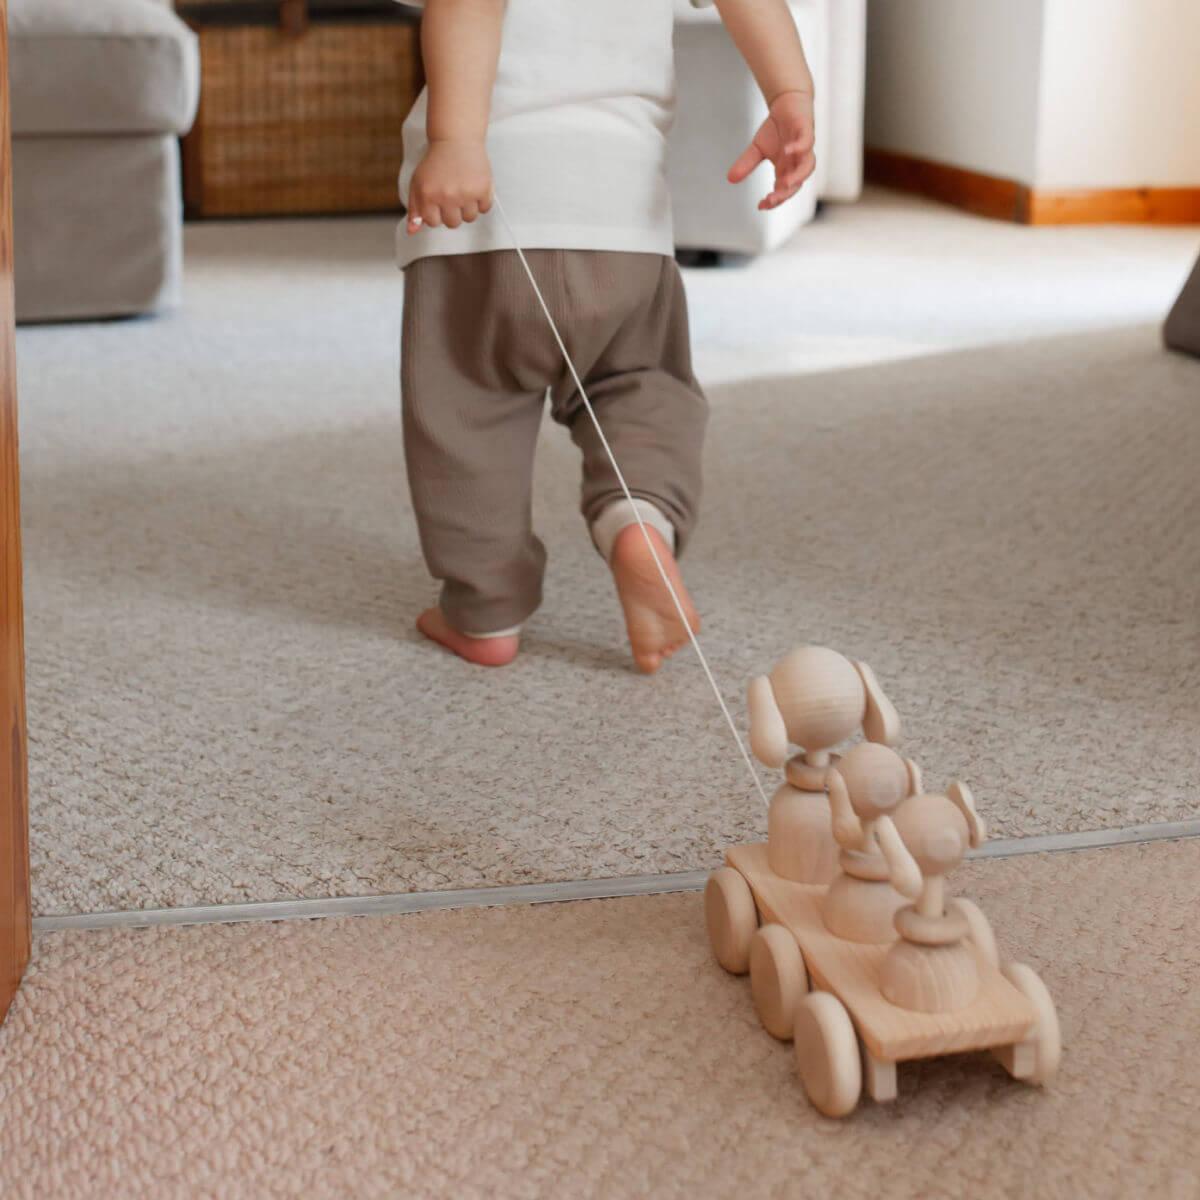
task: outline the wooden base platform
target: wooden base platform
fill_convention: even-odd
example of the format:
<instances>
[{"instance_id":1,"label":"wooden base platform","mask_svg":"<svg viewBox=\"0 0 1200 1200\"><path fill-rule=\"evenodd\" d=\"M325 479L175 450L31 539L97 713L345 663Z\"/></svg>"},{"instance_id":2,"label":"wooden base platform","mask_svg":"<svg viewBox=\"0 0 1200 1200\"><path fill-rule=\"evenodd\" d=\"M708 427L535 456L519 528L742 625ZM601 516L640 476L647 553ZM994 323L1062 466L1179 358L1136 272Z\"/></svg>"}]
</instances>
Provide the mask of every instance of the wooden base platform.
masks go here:
<instances>
[{"instance_id":1,"label":"wooden base platform","mask_svg":"<svg viewBox=\"0 0 1200 1200\"><path fill-rule=\"evenodd\" d=\"M725 861L747 879L764 922L778 922L791 930L800 945L813 989L831 992L843 1002L870 1057L886 1064L959 1052L997 1048L1022 1042L1032 1031L1038 1018L1031 1003L995 967L980 961L981 991L973 1004L953 1012L930 1014L904 1010L888 1002L880 992L880 971L889 946L857 944L841 940L826 930L819 906L825 887L793 883L770 872L765 842L729 848Z\"/></svg>"}]
</instances>

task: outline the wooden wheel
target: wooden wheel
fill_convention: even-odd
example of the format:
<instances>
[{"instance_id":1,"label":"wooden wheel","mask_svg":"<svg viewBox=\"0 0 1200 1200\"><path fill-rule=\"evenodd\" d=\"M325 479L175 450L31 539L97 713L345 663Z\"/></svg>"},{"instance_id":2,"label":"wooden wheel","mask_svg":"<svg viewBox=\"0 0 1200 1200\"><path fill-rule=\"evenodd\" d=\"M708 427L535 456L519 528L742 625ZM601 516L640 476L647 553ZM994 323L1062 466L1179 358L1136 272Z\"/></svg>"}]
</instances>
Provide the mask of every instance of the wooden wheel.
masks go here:
<instances>
[{"instance_id":1,"label":"wooden wheel","mask_svg":"<svg viewBox=\"0 0 1200 1200\"><path fill-rule=\"evenodd\" d=\"M765 1029L773 1036L783 1041L792 1040L797 1002L808 990L808 977L802 954L793 934L782 924L769 924L760 928L752 938L749 957L752 992L756 1008Z\"/></svg>"},{"instance_id":2,"label":"wooden wheel","mask_svg":"<svg viewBox=\"0 0 1200 1200\"><path fill-rule=\"evenodd\" d=\"M990 967L1000 969L999 955L994 935L988 919L975 903L965 898L955 898L952 902L953 906L958 909L967 920L969 938L982 961Z\"/></svg>"},{"instance_id":3,"label":"wooden wheel","mask_svg":"<svg viewBox=\"0 0 1200 1200\"><path fill-rule=\"evenodd\" d=\"M1057 1071L1061 1057L1061 1034L1055 1006L1047 988L1033 969L1022 963L1009 963L1002 968L1002 973L1030 1002L1036 1013L1035 1026L1025 1041L1014 1046L999 1047L994 1053L1011 1075L1035 1085L1045 1085L1052 1080Z\"/></svg>"},{"instance_id":4,"label":"wooden wheel","mask_svg":"<svg viewBox=\"0 0 1200 1200\"><path fill-rule=\"evenodd\" d=\"M797 1066L806 1092L812 1104L827 1117L843 1117L856 1108L862 1086L862 1067L858 1043L851 1019L843 1004L831 993L817 991L803 996L797 1004L794 1035Z\"/></svg>"},{"instance_id":5,"label":"wooden wheel","mask_svg":"<svg viewBox=\"0 0 1200 1200\"><path fill-rule=\"evenodd\" d=\"M742 975L749 970L750 945L758 926L757 912L752 892L744 877L736 869L726 866L715 871L709 878L705 891L705 916L708 935L715 957L722 967L733 974Z\"/></svg>"}]
</instances>

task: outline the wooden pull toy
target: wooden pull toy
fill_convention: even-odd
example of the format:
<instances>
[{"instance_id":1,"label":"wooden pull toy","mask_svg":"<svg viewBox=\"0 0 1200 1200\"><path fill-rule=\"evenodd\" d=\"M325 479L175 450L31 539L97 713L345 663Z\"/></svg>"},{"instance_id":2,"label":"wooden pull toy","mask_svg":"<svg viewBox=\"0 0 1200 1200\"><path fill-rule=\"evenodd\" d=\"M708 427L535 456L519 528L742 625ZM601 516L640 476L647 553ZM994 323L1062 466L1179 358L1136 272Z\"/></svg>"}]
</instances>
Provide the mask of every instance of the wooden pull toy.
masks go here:
<instances>
[{"instance_id":1,"label":"wooden pull toy","mask_svg":"<svg viewBox=\"0 0 1200 1200\"><path fill-rule=\"evenodd\" d=\"M829 807L825 797L829 769L839 761L831 749L861 730L869 742L891 745L899 738L900 722L896 710L884 694L871 668L824 647L804 646L793 650L767 675L755 678L749 686L750 744L755 757L769 768L785 767L785 781L772 796L768 818L768 843L772 869L786 879L813 884L830 882L838 871L839 848L831 829ZM789 759L789 745L802 748Z\"/></svg>"},{"instance_id":2,"label":"wooden pull toy","mask_svg":"<svg viewBox=\"0 0 1200 1200\"><path fill-rule=\"evenodd\" d=\"M1058 1019L1048 991L1032 969L1020 963L1001 964L987 918L967 899L946 899L945 877L987 834L968 787L957 782L942 795L923 792L918 768L886 747L898 734L899 722L870 672L829 651L805 646L751 686L751 744L756 757L771 766L784 765L790 743L805 747L788 765L788 781L772 801L768 843L731 847L705 889L705 910L710 941L719 963L733 974L750 974L753 997L763 1025L776 1039L793 1041L798 1071L809 1099L824 1115L845 1116L855 1108L864 1087L876 1102L896 1099L899 1062L988 1048L1015 1078L1042 1085L1053 1079L1061 1053ZM827 858L826 840L839 851L841 872L832 884L809 877ZM829 749L862 726L868 740L835 760ZM820 803L821 821L810 804L797 816L797 796Z\"/></svg>"}]
</instances>

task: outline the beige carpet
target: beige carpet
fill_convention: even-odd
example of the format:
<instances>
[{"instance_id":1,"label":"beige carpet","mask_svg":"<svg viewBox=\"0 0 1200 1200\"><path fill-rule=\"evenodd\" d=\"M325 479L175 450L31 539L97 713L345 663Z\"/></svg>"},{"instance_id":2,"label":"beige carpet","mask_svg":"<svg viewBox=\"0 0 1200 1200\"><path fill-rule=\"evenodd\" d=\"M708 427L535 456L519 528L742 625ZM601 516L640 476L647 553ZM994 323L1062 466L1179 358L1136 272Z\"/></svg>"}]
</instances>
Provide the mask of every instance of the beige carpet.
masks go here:
<instances>
[{"instance_id":1,"label":"beige carpet","mask_svg":"<svg viewBox=\"0 0 1200 1200\"><path fill-rule=\"evenodd\" d=\"M1059 1080L1043 1093L1013 1082L989 1059L976 1055L903 1066L896 1105L865 1104L844 1123L822 1120L805 1104L788 1051L757 1028L746 981L725 976L707 956L698 895L382 919L41 936L32 972L0 1039L0 1192L17 1198L392 1197L456 1200L528 1197L878 1197L1191 1199L1200 1193L1200 1088L1194 1062L1200 1031L1200 947L1193 930L1200 899L1200 842L972 864L957 882L991 914L1005 953L1035 965L1056 997L1067 1047Z\"/></svg>"},{"instance_id":2,"label":"beige carpet","mask_svg":"<svg viewBox=\"0 0 1200 1200\"><path fill-rule=\"evenodd\" d=\"M35 902L39 913L501 884L708 867L726 841L757 836L763 819L694 661L679 661L653 682L629 672L615 602L574 509L578 466L560 431L549 431L539 465L537 522L552 552L548 597L516 668L484 675L421 644L409 623L430 595L404 494L395 389L399 283L387 261L385 222L205 226L190 231L188 307L167 320L23 331L20 340ZM1200 765L1195 715L1200 693L1200 472L1200 363L1161 353L1151 325L1097 332L1104 322L1157 320L1195 252L1188 231L1021 231L879 196L813 226L789 252L743 270L690 275L700 366L714 382L706 516L687 571L706 618L706 647L737 713L745 681L798 641L826 642L870 660L909 722L905 745L937 783L959 774L971 781L997 835L1021 835L1194 816ZM1054 339L970 348L1039 329ZM797 375L792 330L811 369Z\"/></svg>"}]
</instances>

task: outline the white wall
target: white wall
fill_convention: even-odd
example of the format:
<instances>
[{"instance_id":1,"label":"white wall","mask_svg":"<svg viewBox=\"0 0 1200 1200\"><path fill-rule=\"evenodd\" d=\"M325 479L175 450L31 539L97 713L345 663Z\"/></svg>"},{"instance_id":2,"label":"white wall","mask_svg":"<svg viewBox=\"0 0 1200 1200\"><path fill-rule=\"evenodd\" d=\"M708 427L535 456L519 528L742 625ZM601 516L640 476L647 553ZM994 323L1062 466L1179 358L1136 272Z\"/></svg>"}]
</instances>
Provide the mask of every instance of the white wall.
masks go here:
<instances>
[{"instance_id":1,"label":"white wall","mask_svg":"<svg viewBox=\"0 0 1200 1200\"><path fill-rule=\"evenodd\" d=\"M1047 0L1044 38L1038 150L1034 183L1042 188L1106 188L1148 186L1200 187L1200 0Z\"/></svg>"},{"instance_id":2,"label":"white wall","mask_svg":"<svg viewBox=\"0 0 1200 1200\"><path fill-rule=\"evenodd\" d=\"M866 139L869 146L949 164L1047 189L1200 186L1200 0L869 0Z\"/></svg>"},{"instance_id":3,"label":"white wall","mask_svg":"<svg viewBox=\"0 0 1200 1200\"><path fill-rule=\"evenodd\" d=\"M866 145L1008 178L1030 180L1036 167L1037 121L1044 0L870 0L868 22Z\"/></svg>"}]
</instances>

